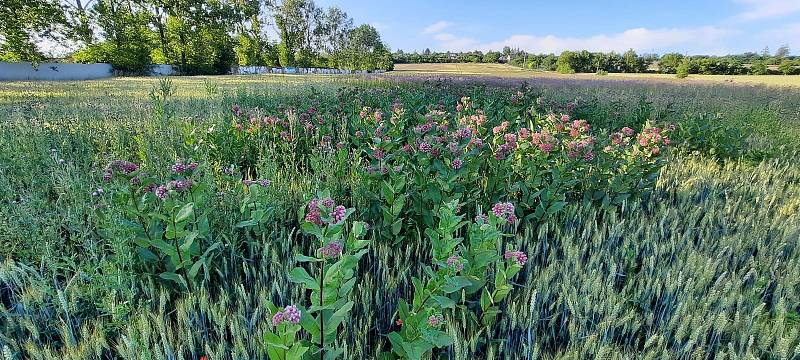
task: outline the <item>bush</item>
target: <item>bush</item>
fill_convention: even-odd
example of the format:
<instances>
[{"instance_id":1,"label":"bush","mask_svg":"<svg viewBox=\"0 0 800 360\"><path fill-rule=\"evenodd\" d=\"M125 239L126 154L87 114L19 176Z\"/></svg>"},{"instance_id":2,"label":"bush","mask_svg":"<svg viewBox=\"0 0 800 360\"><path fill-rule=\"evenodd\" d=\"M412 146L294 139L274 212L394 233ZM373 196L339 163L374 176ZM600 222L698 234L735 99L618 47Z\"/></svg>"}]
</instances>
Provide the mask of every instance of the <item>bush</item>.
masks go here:
<instances>
[{"instance_id":1,"label":"bush","mask_svg":"<svg viewBox=\"0 0 800 360\"><path fill-rule=\"evenodd\" d=\"M738 126L733 126L720 114L701 114L694 116L686 116L684 121L680 122L679 127L678 135L681 140L681 147L685 150L692 152L698 152L710 155L716 158L735 158L741 156L744 152L747 135Z\"/></svg>"},{"instance_id":2,"label":"bush","mask_svg":"<svg viewBox=\"0 0 800 360\"><path fill-rule=\"evenodd\" d=\"M112 65L115 70L128 74L139 75L145 75L149 73L152 64L151 51L150 46L146 44L126 43L122 46L118 46L111 42L106 41L88 46L75 53L72 57L73 61L80 63L108 63Z\"/></svg>"},{"instance_id":3,"label":"bush","mask_svg":"<svg viewBox=\"0 0 800 360\"><path fill-rule=\"evenodd\" d=\"M677 78L682 79L688 77L690 70L690 60L686 59L685 59L677 66L676 71L676 76Z\"/></svg>"}]
</instances>

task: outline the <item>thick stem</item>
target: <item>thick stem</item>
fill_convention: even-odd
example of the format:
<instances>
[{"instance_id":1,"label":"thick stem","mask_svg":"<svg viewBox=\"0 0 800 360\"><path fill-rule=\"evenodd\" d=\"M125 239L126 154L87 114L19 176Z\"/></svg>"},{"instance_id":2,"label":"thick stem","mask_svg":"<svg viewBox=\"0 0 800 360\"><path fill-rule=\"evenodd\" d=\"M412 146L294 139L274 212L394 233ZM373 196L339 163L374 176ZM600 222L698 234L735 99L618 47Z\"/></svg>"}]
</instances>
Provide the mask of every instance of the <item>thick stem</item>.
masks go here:
<instances>
[{"instance_id":1,"label":"thick stem","mask_svg":"<svg viewBox=\"0 0 800 360\"><path fill-rule=\"evenodd\" d=\"M324 360L324 345L325 341L324 318L324 310L320 310L320 346L320 360ZM319 288L320 286L319 295L319 306L322 307L324 306L323 302L324 280L325 268L324 270L325 265L323 262L320 266L320 273Z\"/></svg>"},{"instance_id":2,"label":"thick stem","mask_svg":"<svg viewBox=\"0 0 800 360\"><path fill-rule=\"evenodd\" d=\"M191 188L189 191L190 192L190 196L192 200L193 206L196 206L197 204L196 200L195 199L194 192ZM195 227L199 226L198 225L198 221L197 218L196 211L193 209L192 213Z\"/></svg>"},{"instance_id":3,"label":"thick stem","mask_svg":"<svg viewBox=\"0 0 800 360\"><path fill-rule=\"evenodd\" d=\"M172 224L173 228L173 240L175 247L179 259L179 263L182 267L183 261L180 249L178 242L177 229L175 215L174 209L171 213Z\"/></svg>"}]
</instances>

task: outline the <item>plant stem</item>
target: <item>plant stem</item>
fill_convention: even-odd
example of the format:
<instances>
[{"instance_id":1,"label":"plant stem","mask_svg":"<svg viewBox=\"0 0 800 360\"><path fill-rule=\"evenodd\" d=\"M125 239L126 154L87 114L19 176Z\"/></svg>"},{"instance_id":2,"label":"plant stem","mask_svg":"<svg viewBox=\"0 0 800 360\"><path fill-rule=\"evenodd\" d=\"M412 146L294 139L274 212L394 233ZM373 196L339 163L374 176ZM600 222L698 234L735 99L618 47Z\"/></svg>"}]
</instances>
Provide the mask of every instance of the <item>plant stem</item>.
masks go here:
<instances>
[{"instance_id":1,"label":"plant stem","mask_svg":"<svg viewBox=\"0 0 800 360\"><path fill-rule=\"evenodd\" d=\"M325 340L324 319L324 309L320 309L320 314L320 360L324 360L324 346ZM325 266L324 261L320 266L320 276L319 285L320 289L319 294L319 304L321 308L324 306L323 301L324 282Z\"/></svg>"},{"instance_id":2,"label":"plant stem","mask_svg":"<svg viewBox=\"0 0 800 360\"><path fill-rule=\"evenodd\" d=\"M133 203L136 210L136 215L143 228L146 235L149 241L152 243L152 238L149 232L149 230L146 223L142 217L141 214L139 207L139 204L136 198L135 192L133 188L131 188L131 200Z\"/></svg>"},{"instance_id":3,"label":"plant stem","mask_svg":"<svg viewBox=\"0 0 800 360\"><path fill-rule=\"evenodd\" d=\"M179 259L179 263L182 267L183 261L181 253L178 242L177 229L175 215L174 208L172 212L171 210L171 216L173 228L173 239L176 250Z\"/></svg>"}]
</instances>

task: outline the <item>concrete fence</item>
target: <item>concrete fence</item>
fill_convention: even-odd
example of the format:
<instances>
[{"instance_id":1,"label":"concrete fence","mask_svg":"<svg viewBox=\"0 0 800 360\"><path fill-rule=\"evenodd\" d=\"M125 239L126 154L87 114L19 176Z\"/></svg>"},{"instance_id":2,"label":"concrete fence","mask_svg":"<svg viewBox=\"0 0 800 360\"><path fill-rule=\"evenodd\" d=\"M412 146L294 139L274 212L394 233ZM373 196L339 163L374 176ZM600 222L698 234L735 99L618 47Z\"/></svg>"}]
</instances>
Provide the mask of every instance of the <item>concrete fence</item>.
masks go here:
<instances>
[{"instance_id":1,"label":"concrete fence","mask_svg":"<svg viewBox=\"0 0 800 360\"><path fill-rule=\"evenodd\" d=\"M5 81L44 80L83 80L107 78L112 76L112 66L109 64L85 64L63 63L43 63L34 67L33 64L27 62L13 63L0 62L0 80Z\"/></svg>"},{"instance_id":2,"label":"concrete fence","mask_svg":"<svg viewBox=\"0 0 800 360\"><path fill-rule=\"evenodd\" d=\"M108 78L117 75L110 64L43 63L36 66L28 62L12 63L0 62L0 81L14 81L37 80L51 81L58 80L84 80ZM243 66L232 68L232 73L244 75L261 74L368 74L367 70L356 70L313 68L277 68L262 66ZM152 65L150 76L165 76L180 75L178 66L169 65ZM377 70L372 73L382 73L384 70Z\"/></svg>"}]
</instances>

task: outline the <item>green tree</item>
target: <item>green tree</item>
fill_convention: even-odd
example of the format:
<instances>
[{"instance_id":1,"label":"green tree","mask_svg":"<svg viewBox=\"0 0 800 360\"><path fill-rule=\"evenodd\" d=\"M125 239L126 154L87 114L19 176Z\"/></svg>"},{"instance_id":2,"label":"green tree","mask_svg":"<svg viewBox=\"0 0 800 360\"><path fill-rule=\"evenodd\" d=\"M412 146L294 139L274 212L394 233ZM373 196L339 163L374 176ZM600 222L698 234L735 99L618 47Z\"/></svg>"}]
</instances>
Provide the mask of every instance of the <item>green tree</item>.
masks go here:
<instances>
[{"instance_id":1,"label":"green tree","mask_svg":"<svg viewBox=\"0 0 800 360\"><path fill-rule=\"evenodd\" d=\"M676 53L667 53L662 56L659 61L658 66L660 72L665 74L676 73L678 66L680 66L683 61L684 57L682 54Z\"/></svg>"},{"instance_id":2,"label":"green tree","mask_svg":"<svg viewBox=\"0 0 800 360\"><path fill-rule=\"evenodd\" d=\"M787 75L792 75L797 73L797 70L793 61L786 59L784 59L779 65L778 69L782 74Z\"/></svg>"},{"instance_id":3,"label":"green tree","mask_svg":"<svg viewBox=\"0 0 800 360\"><path fill-rule=\"evenodd\" d=\"M67 36L71 39L76 41L84 45L89 45L94 43L94 32L92 28L94 15L91 11L91 5L94 0L62 0L63 7L67 26Z\"/></svg>"},{"instance_id":4,"label":"green tree","mask_svg":"<svg viewBox=\"0 0 800 360\"><path fill-rule=\"evenodd\" d=\"M341 64L346 68L350 69L371 70L381 69L388 70L392 68L392 61L390 51L382 41L379 34L375 28L367 24L363 24L351 31L345 48L342 52Z\"/></svg>"},{"instance_id":5,"label":"green tree","mask_svg":"<svg viewBox=\"0 0 800 360\"><path fill-rule=\"evenodd\" d=\"M0 60L13 62L22 61L39 62L44 60L45 56L35 44L36 38L56 38L54 32L65 25L66 21L63 9L57 0L0 0Z\"/></svg>"},{"instance_id":6,"label":"green tree","mask_svg":"<svg viewBox=\"0 0 800 360\"><path fill-rule=\"evenodd\" d=\"M570 51L563 51L558 58L556 62L556 71L563 74L571 74L575 73L575 69L573 68L573 64L575 60L575 53Z\"/></svg>"},{"instance_id":7,"label":"green tree","mask_svg":"<svg viewBox=\"0 0 800 360\"><path fill-rule=\"evenodd\" d=\"M604 53L599 52L591 54L591 65L592 69L595 72L608 71L609 63L609 59L610 59L608 55Z\"/></svg>"},{"instance_id":8,"label":"green tree","mask_svg":"<svg viewBox=\"0 0 800 360\"><path fill-rule=\"evenodd\" d=\"M316 8L310 0L285 0L281 2L270 0L267 5L273 13L273 17L280 37L279 56L281 66L288 67L292 67L297 66L297 52L310 46L307 42L308 33L310 32L309 16L305 13L307 10Z\"/></svg>"},{"instance_id":9,"label":"green tree","mask_svg":"<svg viewBox=\"0 0 800 360\"><path fill-rule=\"evenodd\" d=\"M755 61L750 69L750 73L754 75L765 75L769 74L769 71L767 66L764 61Z\"/></svg>"},{"instance_id":10,"label":"green tree","mask_svg":"<svg viewBox=\"0 0 800 360\"><path fill-rule=\"evenodd\" d=\"M148 72L152 61L151 54L153 47L154 33L147 27L149 14L144 9L119 0L99 0L93 7L92 11L96 16L96 23L104 40L102 42L90 44L73 55L73 61L87 63L110 63L117 70L129 73L144 74Z\"/></svg>"},{"instance_id":11,"label":"green tree","mask_svg":"<svg viewBox=\"0 0 800 360\"><path fill-rule=\"evenodd\" d=\"M633 73L640 73L646 71L646 65L643 58L639 56L633 49L629 49L629 50L625 52L623 56L624 62L624 72Z\"/></svg>"},{"instance_id":12,"label":"green tree","mask_svg":"<svg viewBox=\"0 0 800 360\"><path fill-rule=\"evenodd\" d=\"M789 46L785 44L776 49L775 56L777 58L782 59L788 56L790 52Z\"/></svg>"},{"instance_id":13,"label":"green tree","mask_svg":"<svg viewBox=\"0 0 800 360\"><path fill-rule=\"evenodd\" d=\"M499 60L502 54L498 52L494 52L490 51L483 55L482 62L485 63L495 63L499 62Z\"/></svg>"},{"instance_id":14,"label":"green tree","mask_svg":"<svg viewBox=\"0 0 800 360\"><path fill-rule=\"evenodd\" d=\"M691 60L687 58L683 58L678 66L677 65L675 70L676 74L676 78L682 78L680 79L688 77L689 74L691 69Z\"/></svg>"}]
</instances>

